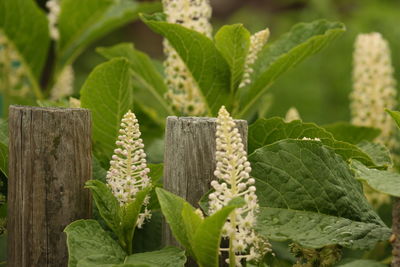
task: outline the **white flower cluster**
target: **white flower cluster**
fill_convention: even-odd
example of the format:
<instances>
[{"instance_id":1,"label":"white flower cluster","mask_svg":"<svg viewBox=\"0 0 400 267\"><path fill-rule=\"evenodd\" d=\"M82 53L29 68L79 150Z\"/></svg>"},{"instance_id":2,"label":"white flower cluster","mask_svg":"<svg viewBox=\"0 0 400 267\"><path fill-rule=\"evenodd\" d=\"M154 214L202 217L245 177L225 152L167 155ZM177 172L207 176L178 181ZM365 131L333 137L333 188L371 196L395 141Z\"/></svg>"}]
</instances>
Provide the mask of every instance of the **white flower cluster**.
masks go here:
<instances>
[{"instance_id":1,"label":"white flower cluster","mask_svg":"<svg viewBox=\"0 0 400 267\"><path fill-rule=\"evenodd\" d=\"M298 111L295 107L291 107L287 112L285 118L285 122L288 122L286 123L296 120L301 120L301 119L300 115Z\"/></svg>"},{"instance_id":2,"label":"white flower cluster","mask_svg":"<svg viewBox=\"0 0 400 267\"><path fill-rule=\"evenodd\" d=\"M300 140L313 141L319 141L320 142L321 141L320 138L314 138L304 137Z\"/></svg>"},{"instance_id":3,"label":"white flower cluster","mask_svg":"<svg viewBox=\"0 0 400 267\"><path fill-rule=\"evenodd\" d=\"M200 116L206 114L206 107L200 93L199 87L185 64L174 49L167 40L164 40L164 52L167 58L164 62L166 77L166 83L169 89L165 97L170 101L172 106L175 110L183 115ZM168 22L178 24L201 33L211 38L212 31L212 27L209 21L212 10L208 0L162 0L165 14L166 13Z\"/></svg>"},{"instance_id":4,"label":"white flower cluster","mask_svg":"<svg viewBox=\"0 0 400 267\"><path fill-rule=\"evenodd\" d=\"M385 109L395 109L397 105L396 81L393 77L393 68L391 62L390 50L387 41L383 39L380 33L372 33L368 34L359 34L355 43L353 74L353 91L350 96L351 102L352 123L356 125L374 127L381 129L381 134L376 140L389 148L393 149L397 147L397 142L394 136L395 126L392 119L385 111Z\"/></svg>"},{"instance_id":5,"label":"white flower cluster","mask_svg":"<svg viewBox=\"0 0 400 267\"><path fill-rule=\"evenodd\" d=\"M259 207L257 202L256 189L254 185L255 179L249 176L251 169L250 164L247 160L247 155L240 135L233 120L223 105L219 112L217 121L216 144L216 169L214 173L217 179L211 182L211 186L216 190L209 195L210 214L214 213L223 207L228 205L229 201L237 197L242 197L245 201L245 206L234 210L225 224L223 228L223 238L229 238L230 248L221 248L221 251L232 251L234 254L236 266L241 266L241 259L252 260L256 260L263 256L261 253L265 253L265 248L269 251L269 246L264 246L260 249L254 244L261 244L260 239L255 233L253 228L256 221L256 216ZM230 259L227 259L228 264Z\"/></svg>"},{"instance_id":6,"label":"white flower cluster","mask_svg":"<svg viewBox=\"0 0 400 267\"><path fill-rule=\"evenodd\" d=\"M49 25L49 29L50 37L54 40L59 40L59 31L57 26L58 22L59 15L61 10L60 7L60 0L50 0L46 2L46 6L49 10L48 17Z\"/></svg>"},{"instance_id":7,"label":"white flower cluster","mask_svg":"<svg viewBox=\"0 0 400 267\"><path fill-rule=\"evenodd\" d=\"M0 29L0 90L2 92L7 91L8 96L9 95L21 97L27 96L31 91L30 89L31 85L29 81L29 76L27 71L19 54L16 49Z\"/></svg>"},{"instance_id":8,"label":"white flower cluster","mask_svg":"<svg viewBox=\"0 0 400 267\"><path fill-rule=\"evenodd\" d=\"M62 98L70 95L73 93L74 77L74 71L72 65L67 65L63 70L59 76L57 81L55 85L53 87L51 93L51 99L54 100L58 100Z\"/></svg>"},{"instance_id":9,"label":"white flower cluster","mask_svg":"<svg viewBox=\"0 0 400 267\"><path fill-rule=\"evenodd\" d=\"M242 80L239 86L241 88L242 88L251 83L251 81L250 77L254 70L253 71L252 65L254 64L258 57L259 52L260 52L268 40L270 33L268 28L266 29L258 32L252 35L250 39L250 45L248 54L246 58L245 67L245 68Z\"/></svg>"},{"instance_id":10,"label":"white flower cluster","mask_svg":"<svg viewBox=\"0 0 400 267\"><path fill-rule=\"evenodd\" d=\"M151 185L151 181L148 175L150 170L147 168L146 159L146 155L143 149L144 147L139 128L138 121L134 113L128 111L122 119L120 133L116 142L118 148L114 150L114 154L110 163L110 168L106 175L107 182L113 193L118 200L121 206L122 206L134 200L137 193L143 189ZM150 211L145 208L144 212L140 214L137 225L140 229L145 219L150 218L151 214ZM146 206L149 200L147 196L144 205Z\"/></svg>"}]
</instances>

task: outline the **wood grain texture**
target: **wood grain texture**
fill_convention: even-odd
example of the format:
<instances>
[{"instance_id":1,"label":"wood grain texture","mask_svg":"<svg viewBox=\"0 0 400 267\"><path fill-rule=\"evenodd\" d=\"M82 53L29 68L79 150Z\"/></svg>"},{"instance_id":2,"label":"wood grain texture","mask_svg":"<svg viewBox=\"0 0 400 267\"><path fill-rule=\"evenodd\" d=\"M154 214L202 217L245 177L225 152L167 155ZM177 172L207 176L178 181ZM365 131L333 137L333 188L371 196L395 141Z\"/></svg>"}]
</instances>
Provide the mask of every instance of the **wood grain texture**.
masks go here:
<instances>
[{"instance_id":1,"label":"wood grain texture","mask_svg":"<svg viewBox=\"0 0 400 267\"><path fill-rule=\"evenodd\" d=\"M400 267L400 198L393 198L392 203L393 201L392 212L392 232L393 234L391 239L392 247L393 247L392 252L392 257L393 255L391 267Z\"/></svg>"},{"instance_id":2,"label":"wood grain texture","mask_svg":"<svg viewBox=\"0 0 400 267\"><path fill-rule=\"evenodd\" d=\"M89 111L85 109L70 109L11 106L9 110L9 174L8 197L8 267L34 267L67 266L68 256L66 245L66 237L62 230L71 222L81 218L89 218L91 214L91 202L88 190L84 189L84 183L91 178L91 116Z\"/></svg>"},{"instance_id":3,"label":"wood grain texture","mask_svg":"<svg viewBox=\"0 0 400 267\"><path fill-rule=\"evenodd\" d=\"M214 172L216 165L215 159L216 141L216 118L184 117L176 117L172 116L167 118L165 138L164 167L164 188L169 191L184 198L195 207L199 207L198 202L201 198L210 188L210 183L214 178ZM244 141L244 145L247 150L247 122L243 120L235 120L236 125ZM164 245L177 245L168 226L164 223L163 228L163 241Z\"/></svg>"}]
</instances>

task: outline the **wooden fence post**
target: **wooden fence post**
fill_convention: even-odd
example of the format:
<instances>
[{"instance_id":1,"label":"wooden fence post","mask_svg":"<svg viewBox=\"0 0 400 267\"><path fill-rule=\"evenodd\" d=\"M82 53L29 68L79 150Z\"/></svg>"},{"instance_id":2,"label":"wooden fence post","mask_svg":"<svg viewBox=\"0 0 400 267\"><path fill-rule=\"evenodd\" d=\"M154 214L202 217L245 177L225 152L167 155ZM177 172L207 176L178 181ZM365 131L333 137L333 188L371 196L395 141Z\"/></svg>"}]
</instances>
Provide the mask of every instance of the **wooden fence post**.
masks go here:
<instances>
[{"instance_id":1,"label":"wooden fence post","mask_svg":"<svg viewBox=\"0 0 400 267\"><path fill-rule=\"evenodd\" d=\"M396 267L400 266L400 198L392 198L392 232L393 234L391 240L393 249L392 250L392 262L391 267Z\"/></svg>"},{"instance_id":2,"label":"wooden fence post","mask_svg":"<svg viewBox=\"0 0 400 267\"><path fill-rule=\"evenodd\" d=\"M198 208L198 202L203 195L210 189L210 183L214 178L214 172L216 165L215 161L216 133L216 118L184 117L178 117L172 116L167 118L165 137L164 166L164 174L163 181L165 189L184 198L190 203ZM243 139L245 148L247 149L247 122L243 120L234 120ZM164 223L163 228L163 241L164 245L177 245L168 226Z\"/></svg>"},{"instance_id":3,"label":"wooden fence post","mask_svg":"<svg viewBox=\"0 0 400 267\"><path fill-rule=\"evenodd\" d=\"M71 222L77 219L91 217L91 204L89 192L84 187L85 181L91 178L91 116L89 111L85 109L70 109L17 106L11 106L9 110L9 174L8 197L8 252L7 267L40 267L67 266L68 258L64 228Z\"/></svg>"}]
</instances>

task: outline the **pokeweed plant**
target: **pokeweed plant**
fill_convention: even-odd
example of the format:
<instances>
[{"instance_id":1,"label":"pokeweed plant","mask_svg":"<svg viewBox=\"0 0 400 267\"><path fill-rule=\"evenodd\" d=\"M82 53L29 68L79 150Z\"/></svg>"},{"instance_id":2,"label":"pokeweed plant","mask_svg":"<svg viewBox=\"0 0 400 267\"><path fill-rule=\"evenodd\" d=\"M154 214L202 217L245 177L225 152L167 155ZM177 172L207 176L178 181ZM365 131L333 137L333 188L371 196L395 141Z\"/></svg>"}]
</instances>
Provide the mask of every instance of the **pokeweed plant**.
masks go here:
<instances>
[{"instance_id":1,"label":"pokeweed plant","mask_svg":"<svg viewBox=\"0 0 400 267\"><path fill-rule=\"evenodd\" d=\"M118 243L106 232L96 220L77 220L66 227L67 241L69 256L68 267L81 266L98 266L104 264L110 264L110 266L149 266L182 266L186 260L184 252L177 248L166 248L162 250L145 253L132 254L132 244L135 228L141 228L147 219L151 219L151 214L147 207L149 203L149 194L152 187L151 179L148 175L150 171L146 163L146 157L137 119L133 113L128 111L122 119L118 139L116 143L117 147L114 152L106 177L107 185L98 180L89 180L85 187L91 190L98 210L105 223L115 237Z\"/></svg>"},{"instance_id":2,"label":"pokeweed plant","mask_svg":"<svg viewBox=\"0 0 400 267\"><path fill-rule=\"evenodd\" d=\"M398 264L398 222L393 222L393 234L367 201L361 182L378 192L399 198L399 178L392 165L396 163L393 127L383 109L396 109L395 88L387 45L378 34L367 35L357 40L354 64L353 124L341 123L321 126L301 121L297 113L291 110L286 120L277 117L265 119L263 106L269 86L285 72L330 43L344 31L344 24L322 20L297 25L274 42L269 42L269 29L252 34L240 24L222 26L213 36L210 22L211 9L207 0L164 0L164 13L139 16L145 24L164 37L165 63L161 64L127 43L97 50L108 59L93 70L80 90L80 98L75 105L91 109L93 118L94 178L85 185L91 190L100 216L97 220L79 220L66 227L69 251L69 267L106 266L184 266L187 256L192 258L201 266L218 266L220 254L233 266L285 266L289 263L295 266L355 266L359 264L381 266L374 258L340 262L342 250L351 249L375 252L374 247L378 242L394 241L393 264ZM31 103L38 100L47 105L64 105L47 99L56 100L69 94L73 72L71 65L81 51L97 38L135 17L139 11L148 13L158 10L158 4L140 4L126 0L48 1L48 16L31 0L5 0L0 2L0 51L3 103ZM162 130L167 115L219 116L217 135L217 166L211 192L202 198L203 211L197 210L183 199L160 188L155 189L162 165L148 165L136 119L131 110L148 120L140 121L151 130L144 130L143 138L151 140L154 129ZM152 225L160 208L175 237L185 249L167 248L135 254L135 236L147 227L156 234L159 221ZM257 119L249 128L248 157L227 110L236 118ZM51 37L54 43L56 57L47 86L43 89L40 82ZM0 122L1 138L0 148L1 170L7 172L7 137ZM281 245L274 242L289 242L294 258L282 253ZM398 119L397 112L390 112L394 118Z\"/></svg>"}]
</instances>

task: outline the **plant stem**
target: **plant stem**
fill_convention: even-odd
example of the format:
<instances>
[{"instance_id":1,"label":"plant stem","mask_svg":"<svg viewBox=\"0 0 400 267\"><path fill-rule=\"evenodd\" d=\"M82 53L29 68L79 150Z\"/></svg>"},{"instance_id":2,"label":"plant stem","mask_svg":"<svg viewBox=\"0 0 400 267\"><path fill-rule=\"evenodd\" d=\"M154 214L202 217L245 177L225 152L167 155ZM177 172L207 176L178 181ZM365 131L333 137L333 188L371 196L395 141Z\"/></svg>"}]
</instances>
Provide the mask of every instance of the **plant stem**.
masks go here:
<instances>
[{"instance_id":1,"label":"plant stem","mask_svg":"<svg viewBox=\"0 0 400 267\"><path fill-rule=\"evenodd\" d=\"M235 252L233 249L233 240L235 239L236 227L236 216L235 211L233 211L230 216L230 221L232 228L233 226L234 231L230 234L229 239L229 267L235 267L236 265L236 257Z\"/></svg>"},{"instance_id":2,"label":"plant stem","mask_svg":"<svg viewBox=\"0 0 400 267\"><path fill-rule=\"evenodd\" d=\"M392 232L393 234L391 238L391 242L393 247L392 252L393 257L392 260L392 267L396 267L400 266L400 198L394 198L393 200L392 215Z\"/></svg>"}]
</instances>

